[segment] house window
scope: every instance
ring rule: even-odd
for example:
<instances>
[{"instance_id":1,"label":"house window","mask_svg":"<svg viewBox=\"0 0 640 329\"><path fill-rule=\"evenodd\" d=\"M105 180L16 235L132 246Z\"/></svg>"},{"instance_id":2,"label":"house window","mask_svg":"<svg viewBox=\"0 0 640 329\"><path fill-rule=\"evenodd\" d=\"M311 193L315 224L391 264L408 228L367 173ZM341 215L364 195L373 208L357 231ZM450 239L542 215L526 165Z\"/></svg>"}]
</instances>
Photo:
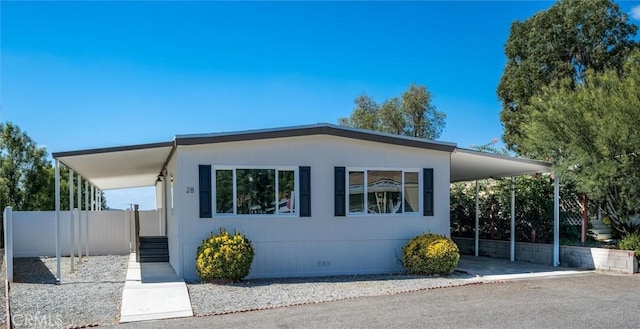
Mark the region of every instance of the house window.
<instances>
[{"instance_id":1,"label":"house window","mask_svg":"<svg viewBox=\"0 0 640 329\"><path fill-rule=\"evenodd\" d=\"M364 213L365 206L364 199L364 171L350 171L348 176L349 184L348 182L349 194L349 213Z\"/></svg>"},{"instance_id":2,"label":"house window","mask_svg":"<svg viewBox=\"0 0 640 329\"><path fill-rule=\"evenodd\" d=\"M347 202L350 214L390 214L413 213L419 212L420 205L419 192L419 172L406 170L349 170L348 175L348 189Z\"/></svg>"},{"instance_id":3,"label":"house window","mask_svg":"<svg viewBox=\"0 0 640 329\"><path fill-rule=\"evenodd\" d=\"M233 187L233 170L216 170L215 180L216 188L216 213L233 213L234 208Z\"/></svg>"},{"instance_id":4,"label":"house window","mask_svg":"<svg viewBox=\"0 0 640 329\"><path fill-rule=\"evenodd\" d=\"M281 215L296 214L296 193L297 187L296 170L287 168L221 168L215 170L215 190L216 214L259 215L272 215L277 214Z\"/></svg>"}]
</instances>

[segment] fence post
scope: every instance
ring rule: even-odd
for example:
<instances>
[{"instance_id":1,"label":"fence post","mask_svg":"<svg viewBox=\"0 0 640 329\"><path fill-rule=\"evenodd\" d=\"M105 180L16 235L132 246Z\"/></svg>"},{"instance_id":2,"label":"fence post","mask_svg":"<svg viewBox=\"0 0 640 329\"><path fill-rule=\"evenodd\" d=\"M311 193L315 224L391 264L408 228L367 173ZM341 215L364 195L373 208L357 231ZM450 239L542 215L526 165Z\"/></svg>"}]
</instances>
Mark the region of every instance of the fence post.
<instances>
[{"instance_id":1,"label":"fence post","mask_svg":"<svg viewBox=\"0 0 640 329\"><path fill-rule=\"evenodd\" d=\"M81 262L81 241L78 233L79 233L81 219L80 221L80 210L76 207L73 212L73 216L74 226L72 243L74 248L78 253L77 254L77 262L79 266ZM76 221L78 225L75 225ZM77 249L76 247L77 244Z\"/></svg>"},{"instance_id":2,"label":"fence post","mask_svg":"<svg viewBox=\"0 0 640 329\"><path fill-rule=\"evenodd\" d=\"M5 255L6 277L8 282L13 282L13 238L12 221L13 223L12 214L12 207L8 206L4 209L4 235L5 251Z\"/></svg>"},{"instance_id":3,"label":"fence post","mask_svg":"<svg viewBox=\"0 0 640 329\"><path fill-rule=\"evenodd\" d=\"M139 217L138 206L136 203L134 206L134 212L135 228L135 232L136 252L136 262L140 263L140 238L139 240L140 234L140 222Z\"/></svg>"}]
</instances>

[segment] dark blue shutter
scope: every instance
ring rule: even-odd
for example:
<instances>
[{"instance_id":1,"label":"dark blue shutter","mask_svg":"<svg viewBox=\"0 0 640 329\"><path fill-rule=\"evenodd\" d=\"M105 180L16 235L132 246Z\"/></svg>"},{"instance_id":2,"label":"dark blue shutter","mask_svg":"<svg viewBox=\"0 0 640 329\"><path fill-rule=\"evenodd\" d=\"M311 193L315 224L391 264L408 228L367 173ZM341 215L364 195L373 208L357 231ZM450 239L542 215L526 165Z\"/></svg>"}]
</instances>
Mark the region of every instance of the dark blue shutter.
<instances>
[{"instance_id":1,"label":"dark blue shutter","mask_svg":"<svg viewBox=\"0 0 640 329\"><path fill-rule=\"evenodd\" d=\"M212 218L212 174L211 165L199 165L199 198L200 218Z\"/></svg>"},{"instance_id":2,"label":"dark blue shutter","mask_svg":"<svg viewBox=\"0 0 640 329\"><path fill-rule=\"evenodd\" d=\"M310 172L310 167L306 166L300 166L299 169L299 182L300 194L299 192L300 200L300 217L311 217L311 188L310 179L311 181Z\"/></svg>"},{"instance_id":3,"label":"dark blue shutter","mask_svg":"<svg viewBox=\"0 0 640 329\"><path fill-rule=\"evenodd\" d=\"M346 174L345 167L335 167L334 170L334 216L346 216L346 185L346 180L345 176Z\"/></svg>"},{"instance_id":4,"label":"dark blue shutter","mask_svg":"<svg viewBox=\"0 0 640 329\"><path fill-rule=\"evenodd\" d=\"M423 216L434 216L434 191L433 172L433 168L424 168L423 171Z\"/></svg>"}]
</instances>

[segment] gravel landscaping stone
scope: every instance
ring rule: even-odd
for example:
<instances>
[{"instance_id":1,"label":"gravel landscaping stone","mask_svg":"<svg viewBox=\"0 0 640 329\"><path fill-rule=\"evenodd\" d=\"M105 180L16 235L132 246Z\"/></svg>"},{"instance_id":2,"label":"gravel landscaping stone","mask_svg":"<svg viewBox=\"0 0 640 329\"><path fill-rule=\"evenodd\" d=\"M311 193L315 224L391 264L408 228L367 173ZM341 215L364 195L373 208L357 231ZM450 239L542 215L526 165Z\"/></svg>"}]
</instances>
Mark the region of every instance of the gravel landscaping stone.
<instances>
[{"instance_id":1,"label":"gravel landscaping stone","mask_svg":"<svg viewBox=\"0 0 640 329\"><path fill-rule=\"evenodd\" d=\"M316 278L290 279L272 279L248 280L237 283L224 284L191 282L187 284L194 314L198 316L214 315L289 306L340 300L359 297L388 295L405 292L464 285L471 283L468 275L456 273L446 277L413 276L405 275L379 275L343 276Z\"/></svg>"},{"instance_id":2,"label":"gravel landscaping stone","mask_svg":"<svg viewBox=\"0 0 640 329\"><path fill-rule=\"evenodd\" d=\"M62 278L60 286L55 284L56 258L14 258L14 282L10 286L10 300L12 319L15 328L47 327L64 328L118 323L120 312L121 298L125 280L129 255L125 256L91 256L80 264L76 263L75 272L71 273L69 257L63 257L61 263L61 274Z\"/></svg>"},{"instance_id":3,"label":"gravel landscaping stone","mask_svg":"<svg viewBox=\"0 0 640 329\"><path fill-rule=\"evenodd\" d=\"M4 249L0 249L0 287L2 291L0 295L2 297L2 301L0 304L1 308L0 313L0 327L6 327L6 312L5 314L6 306L5 284L6 274L6 269L4 259Z\"/></svg>"}]
</instances>

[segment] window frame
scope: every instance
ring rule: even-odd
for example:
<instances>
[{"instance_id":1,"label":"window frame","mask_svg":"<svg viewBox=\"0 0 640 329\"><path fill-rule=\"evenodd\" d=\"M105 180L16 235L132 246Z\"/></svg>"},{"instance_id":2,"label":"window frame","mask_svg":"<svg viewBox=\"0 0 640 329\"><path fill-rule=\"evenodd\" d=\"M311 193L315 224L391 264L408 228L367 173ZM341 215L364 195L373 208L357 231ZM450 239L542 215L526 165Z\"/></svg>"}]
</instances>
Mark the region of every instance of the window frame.
<instances>
[{"instance_id":1,"label":"window frame","mask_svg":"<svg viewBox=\"0 0 640 329\"><path fill-rule=\"evenodd\" d=\"M293 217L300 217L300 209L299 172L299 167L293 166L272 166L250 165L212 165L212 199L213 217L244 217L246 216L254 218ZM275 209L273 214L237 214L237 170L242 170L245 169L275 170L274 176L275 182L274 186L275 192ZM233 208L233 213L221 213L217 212L217 187L216 170L232 170ZM293 171L294 177L294 193L295 211L290 213L280 213L278 208L279 176L279 171Z\"/></svg>"},{"instance_id":2,"label":"window frame","mask_svg":"<svg viewBox=\"0 0 640 329\"><path fill-rule=\"evenodd\" d=\"M392 216L414 216L422 214L423 204L423 183L422 178L423 176L421 168L402 168L390 167L386 168L376 167L345 167L345 204L346 210L345 215L349 217L370 217L383 216L387 217ZM401 203L402 211L401 213L369 213L368 181L369 171L379 171L400 172L402 179L401 191L402 199ZM350 212L350 205L349 182L349 176L351 172L363 172L363 199L364 204L363 207L367 211L359 212ZM405 192L406 188L405 183L405 173L417 173L418 177L418 211L406 212L405 209Z\"/></svg>"}]
</instances>

